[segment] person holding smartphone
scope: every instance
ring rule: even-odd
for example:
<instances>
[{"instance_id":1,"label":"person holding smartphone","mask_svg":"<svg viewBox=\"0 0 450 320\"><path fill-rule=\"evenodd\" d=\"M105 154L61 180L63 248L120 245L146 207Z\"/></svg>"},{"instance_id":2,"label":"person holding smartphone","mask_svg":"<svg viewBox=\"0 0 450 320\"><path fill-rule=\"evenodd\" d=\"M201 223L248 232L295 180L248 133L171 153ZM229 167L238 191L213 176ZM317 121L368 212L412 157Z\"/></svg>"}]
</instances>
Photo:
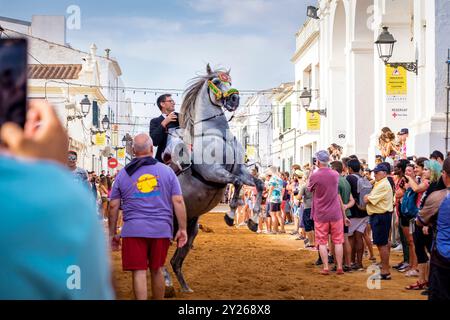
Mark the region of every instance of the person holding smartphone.
<instances>
[{"instance_id":1,"label":"person holding smartphone","mask_svg":"<svg viewBox=\"0 0 450 320\"><path fill-rule=\"evenodd\" d=\"M2 254L2 262L0 266L0 299L36 299L40 300L53 299L113 299L109 261L102 229L96 218L96 209L89 190L73 182L73 178L66 168L68 144L68 137L53 108L46 101L30 101L25 126L12 122L5 122L0 128L0 138L3 144L0 148L0 196L2 219L0 226L0 250ZM24 189L31 191L24 194Z\"/></svg>"}]
</instances>

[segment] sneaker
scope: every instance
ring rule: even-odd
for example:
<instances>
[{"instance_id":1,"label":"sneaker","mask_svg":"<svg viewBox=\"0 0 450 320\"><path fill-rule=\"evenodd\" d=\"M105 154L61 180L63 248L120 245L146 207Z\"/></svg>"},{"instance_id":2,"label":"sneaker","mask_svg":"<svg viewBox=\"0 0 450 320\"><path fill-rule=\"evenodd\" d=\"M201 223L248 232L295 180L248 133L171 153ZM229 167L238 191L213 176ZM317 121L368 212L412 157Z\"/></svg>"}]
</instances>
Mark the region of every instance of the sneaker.
<instances>
[{"instance_id":1,"label":"sneaker","mask_svg":"<svg viewBox=\"0 0 450 320\"><path fill-rule=\"evenodd\" d=\"M345 266L344 264L343 269L343 271L346 272L351 273L352 272L352 268L349 266Z\"/></svg>"},{"instance_id":2,"label":"sneaker","mask_svg":"<svg viewBox=\"0 0 450 320\"><path fill-rule=\"evenodd\" d=\"M360 265L356 265L355 270L358 271L365 271L365 270L362 264Z\"/></svg>"},{"instance_id":3,"label":"sneaker","mask_svg":"<svg viewBox=\"0 0 450 320\"><path fill-rule=\"evenodd\" d=\"M403 251L402 245L400 243L399 245L392 249L392 251L397 251L395 252Z\"/></svg>"},{"instance_id":4,"label":"sneaker","mask_svg":"<svg viewBox=\"0 0 450 320\"><path fill-rule=\"evenodd\" d=\"M409 263L404 263L402 267L396 270L398 270L398 271L403 273L404 272L408 271L410 267Z\"/></svg>"},{"instance_id":5,"label":"sneaker","mask_svg":"<svg viewBox=\"0 0 450 320\"><path fill-rule=\"evenodd\" d=\"M392 278L391 279L391 274L389 273L387 274L379 274L379 276L375 279L380 280L391 280Z\"/></svg>"},{"instance_id":6,"label":"sneaker","mask_svg":"<svg viewBox=\"0 0 450 320\"><path fill-rule=\"evenodd\" d=\"M328 262L329 264L333 264L334 263L334 259L333 256L328 256Z\"/></svg>"},{"instance_id":7,"label":"sneaker","mask_svg":"<svg viewBox=\"0 0 450 320\"><path fill-rule=\"evenodd\" d=\"M405 262L402 262L398 263L399 264L393 266L392 268L394 269L398 269L397 270L404 265Z\"/></svg>"},{"instance_id":8,"label":"sneaker","mask_svg":"<svg viewBox=\"0 0 450 320\"><path fill-rule=\"evenodd\" d=\"M290 235L297 235L298 233L298 231L294 231L290 232Z\"/></svg>"},{"instance_id":9,"label":"sneaker","mask_svg":"<svg viewBox=\"0 0 450 320\"><path fill-rule=\"evenodd\" d=\"M410 270L405 273L406 278L407 277L419 277L419 272L417 270L413 269Z\"/></svg>"},{"instance_id":10,"label":"sneaker","mask_svg":"<svg viewBox=\"0 0 450 320\"><path fill-rule=\"evenodd\" d=\"M392 243L391 246L392 249L397 247L401 244L396 243Z\"/></svg>"},{"instance_id":11,"label":"sneaker","mask_svg":"<svg viewBox=\"0 0 450 320\"><path fill-rule=\"evenodd\" d=\"M309 243L309 239L305 239L304 242L305 248Z\"/></svg>"},{"instance_id":12,"label":"sneaker","mask_svg":"<svg viewBox=\"0 0 450 320\"><path fill-rule=\"evenodd\" d=\"M319 265L323 265L323 263L321 259L322 258L318 258L314 264L314 265L319 266Z\"/></svg>"}]
</instances>

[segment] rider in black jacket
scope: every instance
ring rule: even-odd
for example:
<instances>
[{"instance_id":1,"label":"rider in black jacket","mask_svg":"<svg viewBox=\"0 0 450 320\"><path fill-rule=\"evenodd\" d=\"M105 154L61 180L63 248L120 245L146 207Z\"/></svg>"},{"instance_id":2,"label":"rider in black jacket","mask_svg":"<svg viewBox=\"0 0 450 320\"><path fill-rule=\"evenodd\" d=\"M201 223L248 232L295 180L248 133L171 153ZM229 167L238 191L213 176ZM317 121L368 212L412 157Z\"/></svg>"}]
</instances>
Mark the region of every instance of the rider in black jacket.
<instances>
[{"instance_id":1,"label":"rider in black jacket","mask_svg":"<svg viewBox=\"0 0 450 320\"><path fill-rule=\"evenodd\" d=\"M154 146L158 146L155 158L160 162L165 163L162 159L162 154L166 148L168 132L169 129L179 127L178 115L175 111L175 101L172 99L171 94L164 94L157 98L157 104L162 113L160 117L154 118L150 121L150 135L153 141Z\"/></svg>"}]
</instances>

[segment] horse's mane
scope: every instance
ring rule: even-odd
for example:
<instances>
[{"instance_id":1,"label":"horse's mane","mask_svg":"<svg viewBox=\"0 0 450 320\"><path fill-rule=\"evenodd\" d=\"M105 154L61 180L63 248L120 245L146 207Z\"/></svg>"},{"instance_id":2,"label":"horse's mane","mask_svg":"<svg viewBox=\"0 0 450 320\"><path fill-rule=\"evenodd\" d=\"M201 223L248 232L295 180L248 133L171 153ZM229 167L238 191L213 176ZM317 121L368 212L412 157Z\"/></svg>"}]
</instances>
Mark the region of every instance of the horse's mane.
<instances>
[{"instance_id":1,"label":"horse's mane","mask_svg":"<svg viewBox=\"0 0 450 320\"><path fill-rule=\"evenodd\" d=\"M181 106L180 115L180 127L185 129L185 132L189 132L191 137L193 136L194 132L195 106L196 100L205 82L209 79L213 77L217 76L218 72L227 72L223 70L215 70L215 71L205 75L200 75L190 80L187 88L184 92L184 98Z\"/></svg>"}]
</instances>

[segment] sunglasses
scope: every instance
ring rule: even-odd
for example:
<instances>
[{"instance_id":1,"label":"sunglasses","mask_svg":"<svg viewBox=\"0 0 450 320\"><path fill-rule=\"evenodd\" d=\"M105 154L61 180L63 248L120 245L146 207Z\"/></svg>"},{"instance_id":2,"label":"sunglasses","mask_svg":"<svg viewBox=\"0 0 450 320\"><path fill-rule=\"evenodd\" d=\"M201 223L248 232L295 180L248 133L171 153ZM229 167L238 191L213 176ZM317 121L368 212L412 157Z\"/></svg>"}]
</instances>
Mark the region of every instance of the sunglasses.
<instances>
[{"instance_id":1,"label":"sunglasses","mask_svg":"<svg viewBox=\"0 0 450 320\"><path fill-rule=\"evenodd\" d=\"M76 161L77 159L77 157L73 155L69 155L68 158L69 161Z\"/></svg>"}]
</instances>

